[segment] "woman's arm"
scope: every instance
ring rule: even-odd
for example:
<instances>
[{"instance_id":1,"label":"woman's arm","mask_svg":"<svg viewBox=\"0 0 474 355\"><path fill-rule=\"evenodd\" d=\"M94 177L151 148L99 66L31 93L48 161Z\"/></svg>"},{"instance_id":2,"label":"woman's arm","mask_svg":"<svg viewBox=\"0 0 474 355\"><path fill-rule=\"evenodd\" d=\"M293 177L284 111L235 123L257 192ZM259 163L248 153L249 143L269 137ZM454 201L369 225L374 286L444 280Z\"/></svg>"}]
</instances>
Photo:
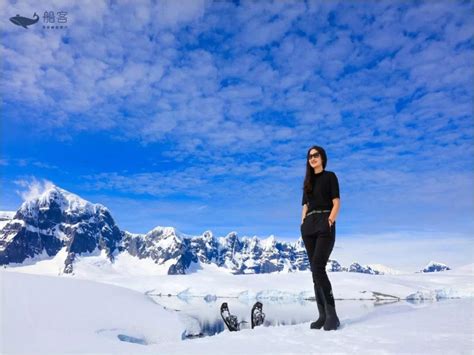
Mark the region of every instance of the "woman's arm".
<instances>
[{"instance_id":1,"label":"woman's arm","mask_svg":"<svg viewBox=\"0 0 474 355\"><path fill-rule=\"evenodd\" d=\"M340 198L335 198L331 201L333 201L333 207L330 214L329 218L330 222L329 222L331 226L335 221L337 217L340 207Z\"/></svg>"},{"instance_id":2,"label":"woman's arm","mask_svg":"<svg viewBox=\"0 0 474 355\"><path fill-rule=\"evenodd\" d=\"M301 224L303 224L304 219L308 210L308 204L304 204L302 209L302 213Z\"/></svg>"}]
</instances>

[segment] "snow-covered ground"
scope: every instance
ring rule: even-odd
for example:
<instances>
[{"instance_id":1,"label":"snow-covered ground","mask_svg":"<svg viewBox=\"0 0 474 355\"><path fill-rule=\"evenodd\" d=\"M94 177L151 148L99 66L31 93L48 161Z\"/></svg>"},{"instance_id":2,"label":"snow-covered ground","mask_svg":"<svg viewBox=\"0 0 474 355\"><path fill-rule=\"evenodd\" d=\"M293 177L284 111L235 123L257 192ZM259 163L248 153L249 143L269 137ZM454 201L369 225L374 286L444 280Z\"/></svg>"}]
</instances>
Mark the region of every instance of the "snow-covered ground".
<instances>
[{"instance_id":1,"label":"snow-covered ground","mask_svg":"<svg viewBox=\"0 0 474 355\"><path fill-rule=\"evenodd\" d=\"M2 289L1 298L1 328L0 349L1 354L17 353L44 354L77 352L90 353L133 353L144 346L118 340L118 336L127 337L148 344L164 344L168 342L174 344L181 341L182 325L177 315L158 307L149 297L132 290L90 281L10 272L2 270L0 274L0 281Z\"/></svg>"},{"instance_id":2,"label":"snow-covered ground","mask_svg":"<svg viewBox=\"0 0 474 355\"><path fill-rule=\"evenodd\" d=\"M311 274L307 272L248 275L233 275L216 267L196 267L190 275L160 275L156 264L132 259L107 263L103 254L76 260L74 275L58 275L60 257L33 262L29 265L7 267L0 272L0 280L2 288L0 353L63 353L67 352L94 353L204 353L209 354L232 353L289 353L352 353L379 354L389 353L442 354L471 354L474 347L473 331L474 325L474 264L437 273L405 273L394 275L372 275L344 272L334 272L329 274L333 287L338 311L342 326L338 331L309 330L309 322L293 325L260 327L253 330L245 329L237 333L224 332L203 338L182 340L187 321L184 312L167 311L154 302L149 294L180 295L168 299L166 306L178 309L180 300L211 295L222 297L237 297L235 302L259 299L268 304L274 302L289 304L311 296ZM362 299L391 298L380 294L395 296L403 300L385 306L355 307L363 301L345 301ZM208 307L218 313L219 298ZM265 310L269 318L277 307L267 306Z\"/></svg>"},{"instance_id":3,"label":"snow-covered ground","mask_svg":"<svg viewBox=\"0 0 474 355\"><path fill-rule=\"evenodd\" d=\"M114 263L110 263L104 253L95 255L77 256L74 266L74 277L122 286L144 293L198 296L214 295L222 297L243 297L255 299L278 298L291 300L305 298L313 296L311 276L308 271L290 273L284 272L278 273L247 275L233 275L226 269L211 265L194 265L189 275L166 275L167 265L157 265L150 259L139 259L126 254L119 254ZM388 275L376 275L348 272L333 272L329 273L334 293L336 299L374 299L374 292L388 294L403 299L428 299L433 300L450 297L474 297L474 263L463 267L441 272L427 273L404 273ZM66 252L60 252L53 258L39 257L28 263L7 268L7 269L34 274L61 276Z\"/></svg>"}]
</instances>

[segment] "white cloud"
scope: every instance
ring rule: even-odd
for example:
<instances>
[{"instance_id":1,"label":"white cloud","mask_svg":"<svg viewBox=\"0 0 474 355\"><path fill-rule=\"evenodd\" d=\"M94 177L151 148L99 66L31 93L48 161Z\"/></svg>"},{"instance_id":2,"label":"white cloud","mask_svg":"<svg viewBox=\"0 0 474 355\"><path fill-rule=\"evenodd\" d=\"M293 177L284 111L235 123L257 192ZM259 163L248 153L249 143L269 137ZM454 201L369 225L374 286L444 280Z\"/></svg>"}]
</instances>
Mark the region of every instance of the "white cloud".
<instances>
[{"instance_id":1,"label":"white cloud","mask_svg":"<svg viewBox=\"0 0 474 355\"><path fill-rule=\"evenodd\" d=\"M438 199L445 193L433 179L441 167L455 169L458 186L466 187L464 170L471 163L472 129L472 50L464 44L472 35L470 5L462 2L425 2L409 4L346 2L245 2L240 6L230 3L192 1L124 2L114 3L89 1L68 3L48 2L41 6L67 8L71 16L70 28L65 32L46 32L37 28L26 31L9 23L0 24L4 37L0 49L4 65L0 79L2 101L20 110L10 110L6 123L19 120L38 132L71 139L79 131L103 131L119 139L138 141L144 145L161 143L166 156L179 163L191 154L194 162L205 163L213 170L228 169L240 177L246 174L263 179L256 182L236 183L245 193L254 194L269 182L267 175L271 170L275 189L283 186L287 175L298 188L302 171L294 160L303 156L310 145L318 143L328 148L333 166L348 176L351 190L356 196L364 181L371 181L382 193L390 191L387 182L398 183L392 177L400 177L405 184L416 186L421 175L428 182L422 200ZM196 184L195 195L204 196L225 192L224 184L213 186L212 176L200 168L180 170L126 175L119 173L91 175L88 184L97 189L114 188L118 190L159 196L184 191L187 184ZM34 2L2 2L3 9L24 14L31 12ZM359 170L375 173L381 180L373 180ZM278 162L271 169L265 166L275 163L271 152L278 152ZM379 174L379 165L394 173Z\"/></svg>"},{"instance_id":2,"label":"white cloud","mask_svg":"<svg viewBox=\"0 0 474 355\"><path fill-rule=\"evenodd\" d=\"M15 185L16 184L24 188L24 190L16 192L22 197L22 199L25 201L37 198L43 194L47 190L53 187L55 185L50 181L43 179L39 180L34 177L32 177L26 180L24 179L15 181Z\"/></svg>"},{"instance_id":3,"label":"white cloud","mask_svg":"<svg viewBox=\"0 0 474 355\"><path fill-rule=\"evenodd\" d=\"M252 115L269 110L292 113L302 123L291 127L298 135L304 135L308 125L324 119L334 128L343 129L339 113L343 110L357 111L358 115L377 112L377 116L367 116L364 122L395 113L393 100L409 93L419 86L435 91L441 88L465 86L471 70L463 54L453 57L448 55L456 42L452 41L454 18L466 19L459 9L450 9L453 19L447 20L439 16L444 5L413 7L407 11L385 3L370 7L360 4L245 3L241 6L192 2L158 1L155 7L146 2L138 4L124 3L109 8L104 2L68 5L71 16L68 45L62 41L62 36L39 31L19 32L9 27L9 39L2 48L6 62L12 66L12 71L7 70L1 83L7 99L47 109L51 118L36 126L40 130L119 130L128 139L141 139L147 143L175 137L178 150L206 141L208 150L218 148L225 142L234 142L252 131L265 131L264 125L252 119ZM402 32L415 15L420 23L428 22L419 13L428 13L430 20L443 21L448 38L423 46L432 27L423 25L416 29L422 33L414 38L405 37ZM218 28L228 32L229 39L211 49L185 49L186 41L195 45L198 36L212 33ZM370 47L375 41L367 36L385 36L397 37L397 43L378 40L391 50L400 49L394 58L382 58L379 64L369 69L363 67L384 53L379 51L371 52ZM446 96L434 107L439 112L460 104ZM335 23L351 27L335 31L324 21L332 10L335 15ZM239 144L238 148L247 151L263 148L258 137L253 144ZM223 121L239 123L220 136ZM428 115L416 101L411 104L416 115ZM350 75L339 77L348 63L356 68ZM254 51L238 39L245 37L259 48ZM304 23L308 37L293 30ZM234 78L240 81L221 88L220 83ZM349 19L343 12L345 5L355 12ZM235 24L230 27L224 13L234 16ZM314 36L304 19L311 20L313 15ZM126 106L130 117L122 120L121 111ZM386 129L399 130L398 126L386 121ZM357 42L350 36L354 33L365 33ZM97 28L108 28L106 38ZM275 40L275 44L267 48L259 47ZM381 96L380 100L373 101L373 94ZM222 16L220 20L214 17L214 11ZM431 74L434 70L438 74L434 79ZM38 119L32 116L31 125ZM231 55L223 56L227 49Z\"/></svg>"},{"instance_id":4,"label":"white cloud","mask_svg":"<svg viewBox=\"0 0 474 355\"><path fill-rule=\"evenodd\" d=\"M159 26L172 26L181 25L185 23L194 21L203 17L208 2L204 0L183 0L181 1L165 0L163 1L157 1L153 10L153 20L156 21ZM142 11L146 13L146 10Z\"/></svg>"}]
</instances>

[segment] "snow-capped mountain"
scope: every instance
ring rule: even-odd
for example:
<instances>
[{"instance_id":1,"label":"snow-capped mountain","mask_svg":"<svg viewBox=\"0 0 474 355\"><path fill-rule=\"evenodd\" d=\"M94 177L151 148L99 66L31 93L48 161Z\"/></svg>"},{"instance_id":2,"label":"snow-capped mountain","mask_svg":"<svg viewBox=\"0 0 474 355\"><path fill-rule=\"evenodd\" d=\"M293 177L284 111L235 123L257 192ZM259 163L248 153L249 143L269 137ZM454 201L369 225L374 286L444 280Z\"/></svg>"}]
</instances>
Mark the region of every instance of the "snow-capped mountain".
<instances>
[{"instance_id":1,"label":"snow-capped mountain","mask_svg":"<svg viewBox=\"0 0 474 355\"><path fill-rule=\"evenodd\" d=\"M448 266L442 263L431 261L425 266L426 267L419 272L423 273L434 272L438 272L447 270L451 270Z\"/></svg>"},{"instance_id":2,"label":"snow-capped mountain","mask_svg":"<svg viewBox=\"0 0 474 355\"><path fill-rule=\"evenodd\" d=\"M403 272L399 270L397 270L382 264L368 264L367 266L371 268L372 270L376 271L380 274L387 274L394 275L403 274Z\"/></svg>"},{"instance_id":3,"label":"snow-capped mountain","mask_svg":"<svg viewBox=\"0 0 474 355\"><path fill-rule=\"evenodd\" d=\"M329 259L327 264L326 267L326 271L336 272L341 271L348 271L344 269L346 268L341 267L341 265L335 260L333 260Z\"/></svg>"},{"instance_id":4,"label":"snow-capped mountain","mask_svg":"<svg viewBox=\"0 0 474 355\"><path fill-rule=\"evenodd\" d=\"M231 232L223 237L215 237L210 230L199 236L191 236L180 233L173 227L157 227L145 234L135 234L119 229L107 208L100 204L93 204L72 193L53 185L49 185L42 194L23 203L17 212L0 214L4 226L0 225L0 265L12 263L21 263L29 258L60 256L65 255L63 272L72 273L76 254L85 257L103 253L111 263L117 255L124 253L136 258L152 260L155 264L163 266L168 274L184 274L194 264L212 264L229 270L235 274L248 274L267 273L283 271L288 272L311 269L302 239L292 243L277 240L273 235L263 240L255 236L239 238L236 232ZM349 268L343 267L335 260L329 260L325 269L332 272L345 271L372 274L395 273L391 268L376 264L363 266L354 262Z\"/></svg>"},{"instance_id":5,"label":"snow-capped mountain","mask_svg":"<svg viewBox=\"0 0 474 355\"><path fill-rule=\"evenodd\" d=\"M256 237L249 238L244 236L240 241L235 231L218 240L218 254L217 265L230 267L237 273L266 273L280 271L286 271L305 270L309 268L309 264L302 243L290 243L279 241L273 236L261 240Z\"/></svg>"},{"instance_id":6,"label":"snow-capped mountain","mask_svg":"<svg viewBox=\"0 0 474 355\"><path fill-rule=\"evenodd\" d=\"M158 264L169 264L168 274L184 274L186 270L194 259L188 248L189 241L180 234L173 227L157 227L146 234L132 234L128 232L123 232L122 248L121 249L140 259L150 258Z\"/></svg>"},{"instance_id":7,"label":"snow-capped mountain","mask_svg":"<svg viewBox=\"0 0 474 355\"><path fill-rule=\"evenodd\" d=\"M309 266L302 242L290 243L277 241L273 236L261 241L256 237L239 239L236 232L232 232L224 237L215 238L211 231L206 231L200 236L187 237L177 232L173 227L156 227L150 232L144 235L124 232L122 247L132 255L141 259L146 258L151 258L158 264L166 263L169 267L168 274L184 274L187 268L193 263L212 264L229 269L235 274L252 273L265 273L277 271L307 270Z\"/></svg>"},{"instance_id":8,"label":"snow-capped mountain","mask_svg":"<svg viewBox=\"0 0 474 355\"><path fill-rule=\"evenodd\" d=\"M378 270L374 269L371 267L367 265L363 266L356 262L355 262L351 264L347 270L347 271L351 272L355 272L371 274L376 275L381 274L383 273Z\"/></svg>"},{"instance_id":9,"label":"snow-capped mountain","mask_svg":"<svg viewBox=\"0 0 474 355\"><path fill-rule=\"evenodd\" d=\"M14 211L0 211L0 221L7 220L12 220L16 212Z\"/></svg>"},{"instance_id":10,"label":"snow-capped mountain","mask_svg":"<svg viewBox=\"0 0 474 355\"><path fill-rule=\"evenodd\" d=\"M103 250L111 260L121 240L122 236L107 208L99 204L93 204L71 193L53 185L47 188L40 196L24 202L14 216L3 227L0 232L0 264L22 263L25 259L46 253L49 257L57 254L59 250L65 247L67 254L64 271L67 273L72 272L72 264L76 254L91 253L96 250Z\"/></svg>"},{"instance_id":11,"label":"snow-capped mountain","mask_svg":"<svg viewBox=\"0 0 474 355\"><path fill-rule=\"evenodd\" d=\"M0 211L0 229L1 229L11 220L12 220L16 212L14 211Z\"/></svg>"},{"instance_id":12,"label":"snow-capped mountain","mask_svg":"<svg viewBox=\"0 0 474 355\"><path fill-rule=\"evenodd\" d=\"M51 185L40 195L24 202L16 213L7 215L5 224L0 231L0 265L12 263L21 263L27 259L40 256L53 257L61 250L65 250L64 268L62 272L71 273L76 255L86 255L104 252L112 263L118 253L127 253L140 259L149 258L157 264L167 266L169 274L184 274L192 263L214 264L228 269L237 274L248 273L265 273L279 271L307 270L309 265L302 241L291 243L279 241L273 236L263 240L258 238L238 237L236 232L232 232L224 237L215 238L210 230L199 236L188 236L180 233L173 227L157 227L145 234L135 234L119 230L110 213L103 205L91 203L57 186Z\"/></svg>"}]
</instances>

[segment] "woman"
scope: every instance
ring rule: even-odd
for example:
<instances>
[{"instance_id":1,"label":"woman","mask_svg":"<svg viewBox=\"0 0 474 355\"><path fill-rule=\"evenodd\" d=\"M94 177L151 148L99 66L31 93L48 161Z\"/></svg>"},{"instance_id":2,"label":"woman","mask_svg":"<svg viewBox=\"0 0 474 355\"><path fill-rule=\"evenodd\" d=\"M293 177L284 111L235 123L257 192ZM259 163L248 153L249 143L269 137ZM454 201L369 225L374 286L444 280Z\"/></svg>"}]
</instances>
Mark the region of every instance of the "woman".
<instances>
[{"instance_id":1,"label":"woman","mask_svg":"<svg viewBox=\"0 0 474 355\"><path fill-rule=\"evenodd\" d=\"M332 172L326 171L327 157L325 150L317 145L308 149L302 202L303 206L302 214L301 233L304 242L311 268L316 300L319 313L319 317L316 321L311 323L311 329L319 329L324 326L324 330L336 330L340 324L335 308L335 304L331 285L326 272L326 265L335 243L336 220L340 206L339 186L337 176Z\"/></svg>"}]
</instances>

